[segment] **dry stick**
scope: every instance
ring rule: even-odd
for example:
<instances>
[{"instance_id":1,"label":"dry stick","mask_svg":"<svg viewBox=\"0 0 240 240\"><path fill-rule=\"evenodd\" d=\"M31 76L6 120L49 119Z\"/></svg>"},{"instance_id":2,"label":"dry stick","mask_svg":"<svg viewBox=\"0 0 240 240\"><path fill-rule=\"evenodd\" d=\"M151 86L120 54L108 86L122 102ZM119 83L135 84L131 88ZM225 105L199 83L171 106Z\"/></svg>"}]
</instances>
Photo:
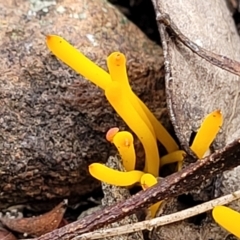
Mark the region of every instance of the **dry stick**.
<instances>
[{"instance_id":1,"label":"dry stick","mask_svg":"<svg viewBox=\"0 0 240 240\"><path fill-rule=\"evenodd\" d=\"M168 14L158 12L157 16L157 20L161 23L162 23L170 30L172 34L176 36L184 45L190 49L199 56L201 57L212 64L220 68L230 72L239 76L240 76L240 63L225 56L216 54L205 49L199 46L193 42L183 34L182 33L175 24L170 18Z\"/></svg>"},{"instance_id":2,"label":"dry stick","mask_svg":"<svg viewBox=\"0 0 240 240\"><path fill-rule=\"evenodd\" d=\"M213 209L215 206L224 205L228 204L240 198L240 190L235 192L207 202L188 209L183 210L178 212L148 220L141 222L126 225L109 229L104 229L84 234L74 238L73 240L90 240L97 239L114 236L126 234L143 230L148 229L152 229L152 228L169 224L189 218L208 211Z\"/></svg>"},{"instance_id":3,"label":"dry stick","mask_svg":"<svg viewBox=\"0 0 240 240\"><path fill-rule=\"evenodd\" d=\"M167 177L154 186L144 191L139 192L123 202L120 202L112 206L107 207L88 216L82 219L67 225L35 239L42 240L68 240L87 232L94 230L103 226L121 219L133 213L142 208L147 207L161 200L163 200L169 197L175 197L188 191L206 180L211 178L217 174L240 165L240 138L222 149L203 159L191 164L186 168Z\"/></svg>"}]
</instances>

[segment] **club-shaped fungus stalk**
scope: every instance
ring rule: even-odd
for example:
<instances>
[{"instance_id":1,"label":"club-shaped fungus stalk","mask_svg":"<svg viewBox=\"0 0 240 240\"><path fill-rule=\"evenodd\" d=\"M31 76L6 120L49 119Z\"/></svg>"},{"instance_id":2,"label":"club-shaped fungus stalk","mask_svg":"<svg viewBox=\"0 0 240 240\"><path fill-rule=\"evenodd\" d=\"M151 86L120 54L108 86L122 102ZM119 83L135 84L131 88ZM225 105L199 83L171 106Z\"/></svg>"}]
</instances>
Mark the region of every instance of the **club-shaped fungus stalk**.
<instances>
[{"instance_id":1,"label":"club-shaped fungus stalk","mask_svg":"<svg viewBox=\"0 0 240 240\"><path fill-rule=\"evenodd\" d=\"M107 63L110 75L113 81L116 81L120 83L124 90L124 93L131 103L136 110L152 132L153 132L157 139L161 142L168 152L172 152L178 150L178 146L176 142L162 125L156 118L148 108L136 95L132 90L128 79L126 67L126 59L123 53L117 52L112 52L107 59Z\"/></svg>"},{"instance_id":2,"label":"club-shaped fungus stalk","mask_svg":"<svg viewBox=\"0 0 240 240\"><path fill-rule=\"evenodd\" d=\"M162 157L160 163L161 163L161 167L162 166L173 163L178 162L182 162L186 153L182 150L177 150Z\"/></svg>"},{"instance_id":3,"label":"club-shaped fungus stalk","mask_svg":"<svg viewBox=\"0 0 240 240\"><path fill-rule=\"evenodd\" d=\"M132 105L146 124L151 131L154 136L155 136L154 130L152 125L146 114L141 107L139 102L140 100L131 89L128 79L126 67L126 61L125 57L122 53L118 52L112 52L107 58L107 64L108 68L112 81L115 81L120 83L125 95L131 103Z\"/></svg>"},{"instance_id":4,"label":"club-shaped fungus stalk","mask_svg":"<svg viewBox=\"0 0 240 240\"><path fill-rule=\"evenodd\" d=\"M136 158L134 146L134 141L133 137L131 133L127 131L120 131L116 132L114 136L109 137L109 136L113 134L114 129L110 129L106 135L113 141L111 141L115 146L117 148L122 160L123 164L124 167L126 171L130 171L135 169Z\"/></svg>"},{"instance_id":5,"label":"club-shaped fungus stalk","mask_svg":"<svg viewBox=\"0 0 240 240\"><path fill-rule=\"evenodd\" d=\"M231 208L223 206L217 206L213 208L212 215L214 219L221 227L225 229L229 232L234 235L238 238L240 238L240 213L239 213L236 211L231 209Z\"/></svg>"},{"instance_id":6,"label":"club-shaped fungus stalk","mask_svg":"<svg viewBox=\"0 0 240 240\"><path fill-rule=\"evenodd\" d=\"M98 163L94 163L90 165L89 166L89 171L92 176L97 179L101 181L112 185L121 186L131 186L136 183L140 182L140 180L144 172L136 170L126 172L122 172L117 170L112 169L102 164Z\"/></svg>"},{"instance_id":7,"label":"club-shaped fungus stalk","mask_svg":"<svg viewBox=\"0 0 240 240\"><path fill-rule=\"evenodd\" d=\"M157 178L152 175L147 173L143 175L142 176L140 181L141 187L142 185L143 190L145 190L154 185L157 184ZM149 209L151 214L151 218L154 218L159 208L159 207L163 201L159 201L161 202L158 202L152 205Z\"/></svg>"},{"instance_id":8,"label":"club-shaped fungus stalk","mask_svg":"<svg viewBox=\"0 0 240 240\"><path fill-rule=\"evenodd\" d=\"M48 47L57 58L58 58L78 73L85 77L87 79L91 81L98 86L104 90L111 80L110 76L107 72L90 60L64 39L62 37L55 35L48 35L46 38L46 42Z\"/></svg>"},{"instance_id":9,"label":"club-shaped fungus stalk","mask_svg":"<svg viewBox=\"0 0 240 240\"><path fill-rule=\"evenodd\" d=\"M205 153L209 148L215 138L221 127L223 122L223 118L222 114L220 110L216 110L207 115L205 119L203 121L198 131L190 148L197 156L200 160L204 155Z\"/></svg>"},{"instance_id":10,"label":"club-shaped fungus stalk","mask_svg":"<svg viewBox=\"0 0 240 240\"><path fill-rule=\"evenodd\" d=\"M141 142L143 146L145 153L145 172L151 173L155 176L158 176L159 168L159 155L156 140L152 133L146 124L135 109L131 104L129 100L127 99L123 90L120 83L116 82L112 82L112 83L108 85L107 89L105 91L105 95L107 99L112 106L118 114L126 123L129 127L137 136Z\"/></svg>"}]
</instances>

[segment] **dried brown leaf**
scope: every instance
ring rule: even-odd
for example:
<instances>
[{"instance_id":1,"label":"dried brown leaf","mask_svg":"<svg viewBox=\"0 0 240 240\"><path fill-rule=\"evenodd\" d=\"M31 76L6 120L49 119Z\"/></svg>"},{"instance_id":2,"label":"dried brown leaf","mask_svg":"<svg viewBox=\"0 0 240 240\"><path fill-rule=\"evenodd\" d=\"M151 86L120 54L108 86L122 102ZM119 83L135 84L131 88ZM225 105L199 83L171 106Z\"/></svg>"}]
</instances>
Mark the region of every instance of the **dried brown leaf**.
<instances>
[{"instance_id":1,"label":"dried brown leaf","mask_svg":"<svg viewBox=\"0 0 240 240\"><path fill-rule=\"evenodd\" d=\"M25 233L32 236L40 236L46 233L50 232L58 227L61 221L66 209L67 205L67 200L64 200L53 209L51 211L44 214L36 217L26 218L17 219L13 219L6 217L2 218L1 221L5 226L14 231L21 233Z\"/></svg>"}]
</instances>

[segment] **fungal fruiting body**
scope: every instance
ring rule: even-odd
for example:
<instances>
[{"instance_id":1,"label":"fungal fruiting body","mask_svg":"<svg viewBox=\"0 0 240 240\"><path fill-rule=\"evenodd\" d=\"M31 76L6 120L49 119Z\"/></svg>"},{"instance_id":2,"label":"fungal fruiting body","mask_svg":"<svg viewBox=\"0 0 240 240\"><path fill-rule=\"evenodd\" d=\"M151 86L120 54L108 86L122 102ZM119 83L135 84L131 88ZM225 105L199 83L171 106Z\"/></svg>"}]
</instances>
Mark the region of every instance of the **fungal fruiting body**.
<instances>
[{"instance_id":1,"label":"fungal fruiting body","mask_svg":"<svg viewBox=\"0 0 240 240\"><path fill-rule=\"evenodd\" d=\"M118 131L114 134L114 133L116 129L110 129L106 135L108 139L111 139L111 141L115 146L118 150L120 155L123 162L123 165L126 171L130 171L135 169L136 156L135 153L134 145L134 141L133 137L131 133L127 131ZM113 136L110 137L110 135L114 135ZM110 130L110 134L109 132Z\"/></svg>"},{"instance_id":2,"label":"fungal fruiting body","mask_svg":"<svg viewBox=\"0 0 240 240\"><path fill-rule=\"evenodd\" d=\"M143 190L145 190L154 185L157 184L157 178L152 175L147 173L147 174L142 175L140 182L141 186L142 186ZM154 218L158 210L160 205L161 205L162 201L161 201L159 202L158 202L152 205L149 209L151 214L151 218Z\"/></svg>"},{"instance_id":3,"label":"fungal fruiting body","mask_svg":"<svg viewBox=\"0 0 240 240\"><path fill-rule=\"evenodd\" d=\"M166 130L141 100L133 93L129 84L126 69L126 61L125 56L121 53L114 53L109 56L108 63L109 70L112 76L103 69L90 60L64 39L62 37L55 35L48 35L46 38L46 42L48 47L54 55L73 69L78 73L82 75L86 78L91 81L102 89L105 90L111 82L113 77L113 81L119 81L125 90L128 89L127 92L130 93L129 101L130 101L135 109L148 127L154 137L154 134L160 142L161 142L168 152L172 152L178 150L178 146L174 140ZM121 78L117 76L120 74ZM114 66L118 65L117 68Z\"/></svg>"},{"instance_id":4,"label":"fungal fruiting body","mask_svg":"<svg viewBox=\"0 0 240 240\"><path fill-rule=\"evenodd\" d=\"M108 85L107 89L105 91L105 95L110 104L137 136L141 142L144 148L145 152L145 171L154 175L154 176L158 176L159 168L159 155L156 140L152 133L146 124L142 119L129 100L125 97L124 92L122 88L120 83L116 82L112 82L112 83Z\"/></svg>"},{"instance_id":5,"label":"fungal fruiting body","mask_svg":"<svg viewBox=\"0 0 240 240\"><path fill-rule=\"evenodd\" d=\"M239 213L236 211L231 209L231 208L223 206L217 206L213 208L212 215L214 219L220 226L228 231L237 237L240 238L240 213Z\"/></svg>"},{"instance_id":6,"label":"fungal fruiting body","mask_svg":"<svg viewBox=\"0 0 240 240\"><path fill-rule=\"evenodd\" d=\"M204 155L205 153L209 148L211 144L215 138L221 127L223 122L223 118L222 114L220 110L216 110L207 115L203 121L198 131L190 148L197 156L200 160Z\"/></svg>"},{"instance_id":7,"label":"fungal fruiting body","mask_svg":"<svg viewBox=\"0 0 240 240\"><path fill-rule=\"evenodd\" d=\"M171 136L158 120L155 117L145 104L140 100L132 90L128 79L126 67L126 59L123 53L118 52L114 52L107 57L107 63L110 75L113 81L119 82L124 89L124 93L129 100L140 116L144 121L151 131L157 138L161 142L168 152L172 152L179 149L177 144Z\"/></svg>"},{"instance_id":8,"label":"fungal fruiting body","mask_svg":"<svg viewBox=\"0 0 240 240\"><path fill-rule=\"evenodd\" d=\"M98 86L104 90L111 80L110 76L107 72L90 60L64 39L62 37L55 35L48 35L46 38L46 42L48 47L52 52L53 54L70 67L78 73L85 77L87 79L91 81Z\"/></svg>"},{"instance_id":9,"label":"fungal fruiting body","mask_svg":"<svg viewBox=\"0 0 240 240\"><path fill-rule=\"evenodd\" d=\"M140 171L135 170L126 172L122 172L117 170L112 169L102 164L98 163L94 163L90 165L89 166L89 171L92 176L97 179L103 182L114 185L119 186L130 186L140 181L141 178L144 173Z\"/></svg>"},{"instance_id":10,"label":"fungal fruiting body","mask_svg":"<svg viewBox=\"0 0 240 240\"><path fill-rule=\"evenodd\" d=\"M106 95L113 96L110 92L111 86L113 81L119 83L124 94L115 92L116 96L121 95L121 99L128 105L119 104L126 110L118 109L117 111L124 120L127 119L129 127L136 133L143 145L145 151L146 159L145 170L155 176L158 176L159 166L159 155L157 147L156 138L161 142L168 152L172 152L178 150L178 146L171 136L146 106L132 91L128 80L126 68L126 61L125 56L121 53L113 53L108 57L107 62L110 74L90 60L64 39L62 37L54 35L48 35L46 38L46 42L48 47L55 56L72 68L77 72L107 92ZM139 122L142 127L142 131L139 126ZM123 111L125 115L121 115Z\"/></svg>"},{"instance_id":11,"label":"fungal fruiting body","mask_svg":"<svg viewBox=\"0 0 240 240\"><path fill-rule=\"evenodd\" d=\"M139 103L138 98L132 90L129 84L126 67L126 61L125 57L122 53L118 52L113 52L108 56L107 60L107 64L108 68L112 81L116 81L116 82L120 83L126 97L130 101L132 105L138 113L150 130L155 137L155 134L152 126L148 118Z\"/></svg>"}]
</instances>

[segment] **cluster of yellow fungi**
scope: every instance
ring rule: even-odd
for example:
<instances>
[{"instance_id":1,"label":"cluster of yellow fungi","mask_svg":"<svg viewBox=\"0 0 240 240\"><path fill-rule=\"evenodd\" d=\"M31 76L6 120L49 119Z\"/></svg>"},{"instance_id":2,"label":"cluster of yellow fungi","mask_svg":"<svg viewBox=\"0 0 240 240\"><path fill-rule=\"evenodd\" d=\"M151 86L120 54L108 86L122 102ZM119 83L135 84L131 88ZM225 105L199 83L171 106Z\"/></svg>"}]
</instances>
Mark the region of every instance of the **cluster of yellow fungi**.
<instances>
[{"instance_id":1,"label":"cluster of yellow fungi","mask_svg":"<svg viewBox=\"0 0 240 240\"><path fill-rule=\"evenodd\" d=\"M135 134L142 143L145 153L145 166L143 171L135 170L136 157L133 137L131 133L127 131L121 131L117 128L113 128L109 130L106 136L107 140L116 146L122 159L125 172L117 171L99 163L94 163L89 166L89 171L92 176L101 181L118 186L131 186L137 183L142 185L143 190L156 184L159 173L160 167L167 164L179 162L178 169L180 171L185 152L181 150L175 141L167 131L148 108L137 96L132 90L128 79L126 67L126 59L123 53L118 52L114 52L107 57L107 65L109 73L98 66L60 36L50 35L46 38L47 45L54 55L77 72L101 88L104 92L107 100L118 114ZM208 115L203 122L190 148L196 155L200 159L204 156L205 152L209 149L210 145L216 136L222 124L222 115L220 111L216 110ZM157 144L157 140L163 145L168 154L160 158ZM154 217L160 203L157 203L150 207L152 217Z\"/></svg>"},{"instance_id":2,"label":"cluster of yellow fungi","mask_svg":"<svg viewBox=\"0 0 240 240\"><path fill-rule=\"evenodd\" d=\"M112 128L107 132L106 137L107 140L115 145L116 149L117 148L123 163L123 165L126 171L131 171L135 169L136 157L134 146L134 140L133 136L130 132L126 131L119 131L119 129L115 127L116 128Z\"/></svg>"}]
</instances>

